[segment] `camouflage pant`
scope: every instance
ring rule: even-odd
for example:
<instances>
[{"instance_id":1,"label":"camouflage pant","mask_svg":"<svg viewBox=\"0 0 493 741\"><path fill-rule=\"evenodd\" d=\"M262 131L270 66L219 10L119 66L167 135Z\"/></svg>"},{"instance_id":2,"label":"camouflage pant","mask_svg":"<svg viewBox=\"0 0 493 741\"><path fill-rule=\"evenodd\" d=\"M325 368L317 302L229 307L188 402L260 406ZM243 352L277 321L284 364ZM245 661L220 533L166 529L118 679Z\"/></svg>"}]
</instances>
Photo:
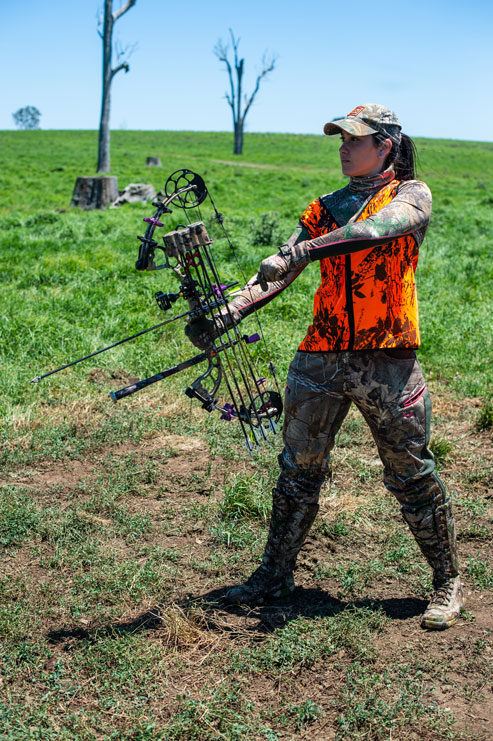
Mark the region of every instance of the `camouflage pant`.
<instances>
[{"instance_id":1,"label":"camouflage pant","mask_svg":"<svg viewBox=\"0 0 493 741\"><path fill-rule=\"evenodd\" d=\"M285 446L281 459L282 470L293 474L299 470L315 474L328 474L330 455L336 435L353 401L368 424L377 445L384 468L384 482L393 491L403 491L413 487L434 471L434 459L427 446L429 441L431 404L420 366L413 351L399 351L399 356L393 351L324 353L297 353L289 369L285 400L285 420L283 434Z\"/></svg>"},{"instance_id":2,"label":"camouflage pant","mask_svg":"<svg viewBox=\"0 0 493 741\"><path fill-rule=\"evenodd\" d=\"M317 513L319 492L325 478L330 470L330 455L336 435L353 401L370 427L384 466L384 483L401 504L401 511L425 557L433 569L436 584L458 573L454 521L451 506L442 483L434 471L434 459L429 447L431 404L420 366L413 351L382 351L367 352L314 353L298 352L289 369L285 399L284 449L279 458L281 473L274 491L271 525L263 563L270 571L282 573L293 569L297 554Z\"/></svg>"}]
</instances>

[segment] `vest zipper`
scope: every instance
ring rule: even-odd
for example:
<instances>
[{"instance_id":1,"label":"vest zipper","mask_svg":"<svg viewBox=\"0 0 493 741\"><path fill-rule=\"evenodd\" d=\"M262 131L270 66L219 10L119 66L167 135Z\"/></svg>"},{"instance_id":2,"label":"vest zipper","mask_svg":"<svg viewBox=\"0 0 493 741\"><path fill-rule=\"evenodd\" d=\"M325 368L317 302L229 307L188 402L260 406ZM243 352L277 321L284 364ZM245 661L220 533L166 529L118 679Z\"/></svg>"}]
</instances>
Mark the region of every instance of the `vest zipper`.
<instances>
[{"instance_id":1,"label":"vest zipper","mask_svg":"<svg viewBox=\"0 0 493 741\"><path fill-rule=\"evenodd\" d=\"M352 292L352 286L351 277L352 273L351 268L351 258L350 254L345 254L345 280L346 302L346 308L348 317L349 331L349 343L348 350L353 350L354 346L355 329L354 320L354 314Z\"/></svg>"}]
</instances>

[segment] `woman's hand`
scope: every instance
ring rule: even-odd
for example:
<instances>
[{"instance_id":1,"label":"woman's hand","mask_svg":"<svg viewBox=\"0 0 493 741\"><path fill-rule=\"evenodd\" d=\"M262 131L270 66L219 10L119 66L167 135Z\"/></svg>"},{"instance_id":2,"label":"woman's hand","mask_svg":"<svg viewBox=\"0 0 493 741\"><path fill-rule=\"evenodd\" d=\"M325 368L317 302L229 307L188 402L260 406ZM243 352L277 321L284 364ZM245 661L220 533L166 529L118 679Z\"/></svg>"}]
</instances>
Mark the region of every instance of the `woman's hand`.
<instances>
[{"instance_id":1,"label":"woman's hand","mask_svg":"<svg viewBox=\"0 0 493 741\"><path fill-rule=\"evenodd\" d=\"M303 241L293 245L286 244L282 246L277 254L269 257L262 261L256 278L264 292L268 290L268 284L278 281L285 277L288 273L294 270L300 270L306 266L311 260L306 241Z\"/></svg>"},{"instance_id":2,"label":"woman's hand","mask_svg":"<svg viewBox=\"0 0 493 741\"><path fill-rule=\"evenodd\" d=\"M257 276L257 280L263 291L268 291L268 283L272 283L280 279L289 272L288 263L281 254L275 254L263 260L259 268Z\"/></svg>"},{"instance_id":3,"label":"woman's hand","mask_svg":"<svg viewBox=\"0 0 493 741\"><path fill-rule=\"evenodd\" d=\"M185 333L189 340L199 349L205 351L211 348L213 341L218 335L215 324L212 320L203 317L185 326Z\"/></svg>"}]
</instances>

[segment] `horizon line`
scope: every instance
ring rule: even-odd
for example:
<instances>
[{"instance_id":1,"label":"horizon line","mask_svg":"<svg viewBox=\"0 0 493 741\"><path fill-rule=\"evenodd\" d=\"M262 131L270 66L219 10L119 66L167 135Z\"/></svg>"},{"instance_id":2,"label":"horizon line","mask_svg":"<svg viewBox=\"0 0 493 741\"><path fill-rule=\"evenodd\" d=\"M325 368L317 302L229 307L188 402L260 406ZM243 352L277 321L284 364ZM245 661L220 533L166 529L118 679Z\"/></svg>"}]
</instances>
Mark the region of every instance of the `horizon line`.
<instances>
[{"instance_id":1,"label":"horizon line","mask_svg":"<svg viewBox=\"0 0 493 741\"><path fill-rule=\"evenodd\" d=\"M110 133L186 133L209 134L225 134L234 136L233 130L183 129L145 129L117 128L115 129L110 129ZM53 132L64 132L99 133L99 128L84 129L66 128L47 128L27 129L8 128L0 129L0 133L23 133L44 132L48 133ZM412 139L424 139L434 141L443 141L486 144L493 144L493 140L489 139L469 139L454 137L433 137L416 134L411 136ZM265 131L246 131L243 136L255 135L292 136L317 137L327 137L322 133L318 134L314 133L301 132Z\"/></svg>"}]
</instances>

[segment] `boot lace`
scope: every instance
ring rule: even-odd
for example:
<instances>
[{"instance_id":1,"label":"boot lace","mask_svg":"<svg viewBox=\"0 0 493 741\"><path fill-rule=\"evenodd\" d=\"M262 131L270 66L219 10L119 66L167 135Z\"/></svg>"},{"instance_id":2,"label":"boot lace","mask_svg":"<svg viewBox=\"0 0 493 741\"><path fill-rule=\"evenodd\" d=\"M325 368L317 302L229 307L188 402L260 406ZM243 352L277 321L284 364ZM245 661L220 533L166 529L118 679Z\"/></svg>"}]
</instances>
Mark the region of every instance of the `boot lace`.
<instances>
[{"instance_id":1,"label":"boot lace","mask_svg":"<svg viewBox=\"0 0 493 741\"><path fill-rule=\"evenodd\" d=\"M431 604L436 605L445 606L449 603L451 599L453 594L454 584L454 580L450 579L443 584L437 589L433 593L431 597Z\"/></svg>"}]
</instances>

